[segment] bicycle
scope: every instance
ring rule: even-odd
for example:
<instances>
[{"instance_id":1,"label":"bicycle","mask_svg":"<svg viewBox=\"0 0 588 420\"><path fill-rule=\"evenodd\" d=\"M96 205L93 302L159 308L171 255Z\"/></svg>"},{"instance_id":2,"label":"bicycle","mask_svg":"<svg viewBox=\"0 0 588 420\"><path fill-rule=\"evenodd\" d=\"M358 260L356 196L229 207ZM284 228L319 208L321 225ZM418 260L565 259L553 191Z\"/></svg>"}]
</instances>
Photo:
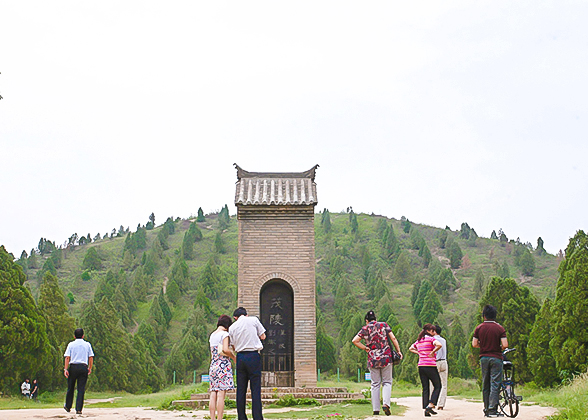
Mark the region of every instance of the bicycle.
<instances>
[{"instance_id":1,"label":"bicycle","mask_svg":"<svg viewBox=\"0 0 588 420\"><path fill-rule=\"evenodd\" d=\"M519 412L519 403L523 400L522 396L517 396L515 393L515 367L513 363L509 361L507 355L512 352L517 350L513 348L508 348L503 351L503 379L499 393L499 403L500 409L505 416L513 418L517 416Z\"/></svg>"}]
</instances>

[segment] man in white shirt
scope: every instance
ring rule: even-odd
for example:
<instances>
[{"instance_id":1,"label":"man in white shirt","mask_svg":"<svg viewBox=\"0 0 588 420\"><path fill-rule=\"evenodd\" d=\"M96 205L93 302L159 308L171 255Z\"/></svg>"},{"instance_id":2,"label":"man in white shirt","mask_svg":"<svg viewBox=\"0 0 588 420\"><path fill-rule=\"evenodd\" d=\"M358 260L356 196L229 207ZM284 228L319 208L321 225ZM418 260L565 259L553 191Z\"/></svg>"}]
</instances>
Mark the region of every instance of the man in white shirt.
<instances>
[{"instance_id":1,"label":"man in white shirt","mask_svg":"<svg viewBox=\"0 0 588 420\"><path fill-rule=\"evenodd\" d=\"M22 395L26 398L30 398L30 384L29 379L25 379L25 380L21 385L21 391Z\"/></svg>"},{"instance_id":2,"label":"man in white shirt","mask_svg":"<svg viewBox=\"0 0 588 420\"><path fill-rule=\"evenodd\" d=\"M81 414L84 400L85 387L88 377L92 370L94 355L91 344L84 340L84 332L82 328L79 328L74 331L75 340L69 343L64 354L65 360L64 371L64 375L68 380L68 387L64 409L69 413L72 406L75 387L77 380L78 388L76 403L76 414Z\"/></svg>"},{"instance_id":3,"label":"man in white shirt","mask_svg":"<svg viewBox=\"0 0 588 420\"><path fill-rule=\"evenodd\" d=\"M263 349L262 341L266 338L265 329L257 317L251 317L247 316L247 312L244 308L240 307L234 311L233 316L236 321L229 327L229 339L237 354L236 371L237 369L237 395L236 399L238 415L238 420L247 420L245 408L246 404L246 396L248 383L250 382L253 420L263 420L261 397L261 356L259 352Z\"/></svg>"},{"instance_id":4,"label":"man in white shirt","mask_svg":"<svg viewBox=\"0 0 588 420\"><path fill-rule=\"evenodd\" d=\"M446 340L440 336L442 329L439 325L435 325L436 335L432 337L441 343L442 345L441 349L438 350L436 354L436 361L437 367L441 381L442 387L438 402L437 409L443 411L446 400L447 394L448 372L447 357L447 347Z\"/></svg>"}]
</instances>

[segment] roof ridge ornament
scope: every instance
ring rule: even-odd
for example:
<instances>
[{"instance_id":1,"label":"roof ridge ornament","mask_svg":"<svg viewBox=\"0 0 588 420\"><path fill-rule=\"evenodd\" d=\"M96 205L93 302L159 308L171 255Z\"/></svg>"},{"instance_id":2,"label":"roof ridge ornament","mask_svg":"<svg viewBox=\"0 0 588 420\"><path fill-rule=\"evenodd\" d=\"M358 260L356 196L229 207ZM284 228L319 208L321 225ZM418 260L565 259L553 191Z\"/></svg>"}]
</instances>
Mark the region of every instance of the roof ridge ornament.
<instances>
[{"instance_id":1,"label":"roof ridge ornament","mask_svg":"<svg viewBox=\"0 0 588 420\"><path fill-rule=\"evenodd\" d=\"M260 172L250 172L243 169L238 165L234 162L234 166L237 171L237 176L238 180L245 178L308 178L314 181L316 169L319 168L319 164L315 165L310 169L306 171L302 172Z\"/></svg>"}]
</instances>

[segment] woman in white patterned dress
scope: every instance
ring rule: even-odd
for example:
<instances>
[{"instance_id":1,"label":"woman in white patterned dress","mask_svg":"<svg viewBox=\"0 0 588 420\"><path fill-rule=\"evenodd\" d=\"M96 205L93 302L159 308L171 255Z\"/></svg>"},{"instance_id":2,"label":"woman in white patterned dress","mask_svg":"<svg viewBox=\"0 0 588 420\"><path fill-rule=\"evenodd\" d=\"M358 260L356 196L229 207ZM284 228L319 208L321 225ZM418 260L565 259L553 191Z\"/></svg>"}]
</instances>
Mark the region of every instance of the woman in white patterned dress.
<instances>
[{"instance_id":1,"label":"woman in white patterned dress","mask_svg":"<svg viewBox=\"0 0 588 420\"><path fill-rule=\"evenodd\" d=\"M230 360L237 361L229 346L229 337L228 330L232 322L231 318L226 315L221 315L217 323L217 328L210 336L211 363L209 372L210 382L210 399L209 404L211 420L222 420L224 409L224 403L226 391L234 389L232 369ZM219 353L219 346L222 351Z\"/></svg>"}]
</instances>

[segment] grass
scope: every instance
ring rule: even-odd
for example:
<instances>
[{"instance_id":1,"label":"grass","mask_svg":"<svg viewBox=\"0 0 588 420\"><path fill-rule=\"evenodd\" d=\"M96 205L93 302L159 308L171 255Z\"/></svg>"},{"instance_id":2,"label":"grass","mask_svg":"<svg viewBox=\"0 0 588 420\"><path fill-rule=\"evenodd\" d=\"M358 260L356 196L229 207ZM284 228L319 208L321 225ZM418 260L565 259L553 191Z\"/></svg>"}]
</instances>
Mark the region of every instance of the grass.
<instances>
[{"instance_id":1,"label":"grass","mask_svg":"<svg viewBox=\"0 0 588 420\"><path fill-rule=\"evenodd\" d=\"M86 400L97 399L109 399L114 398L114 402L103 402L89 405L96 408L105 407L151 407L156 408L164 406L173 400L190 399L190 395L193 393L207 392L208 384L197 384L196 386L192 385L181 385L171 386L157 393L147 394L132 394L124 392L96 392L90 391L86 392ZM39 401L26 400L20 397L6 397L0 398L0 409L52 408L59 408L63 406L65 395L65 388L63 391L53 392L44 392L39 397Z\"/></svg>"}]
</instances>

